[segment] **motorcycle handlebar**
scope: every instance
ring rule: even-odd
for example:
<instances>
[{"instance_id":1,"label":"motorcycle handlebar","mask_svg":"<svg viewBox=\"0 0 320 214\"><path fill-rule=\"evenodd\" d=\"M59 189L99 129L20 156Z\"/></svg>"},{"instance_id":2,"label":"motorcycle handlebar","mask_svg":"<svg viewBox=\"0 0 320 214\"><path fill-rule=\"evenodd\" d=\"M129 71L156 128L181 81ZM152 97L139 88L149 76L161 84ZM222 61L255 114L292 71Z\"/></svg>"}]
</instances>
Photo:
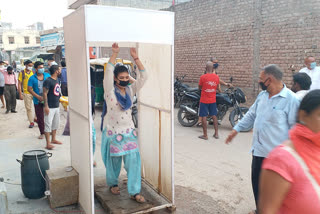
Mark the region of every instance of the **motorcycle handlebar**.
<instances>
[{"instance_id":1,"label":"motorcycle handlebar","mask_svg":"<svg viewBox=\"0 0 320 214\"><path fill-rule=\"evenodd\" d=\"M229 91L233 91L234 89L234 87L229 87L223 91L227 93Z\"/></svg>"}]
</instances>

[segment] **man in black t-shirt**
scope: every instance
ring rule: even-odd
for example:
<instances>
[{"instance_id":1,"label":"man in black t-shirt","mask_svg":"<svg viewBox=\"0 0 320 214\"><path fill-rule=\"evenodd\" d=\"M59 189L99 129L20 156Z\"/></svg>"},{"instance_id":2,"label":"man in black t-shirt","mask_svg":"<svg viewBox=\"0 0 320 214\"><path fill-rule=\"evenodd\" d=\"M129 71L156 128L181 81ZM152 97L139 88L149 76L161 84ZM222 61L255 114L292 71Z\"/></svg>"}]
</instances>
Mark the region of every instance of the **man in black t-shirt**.
<instances>
[{"instance_id":1,"label":"man in black t-shirt","mask_svg":"<svg viewBox=\"0 0 320 214\"><path fill-rule=\"evenodd\" d=\"M45 116L44 114L45 130L45 135L47 144L46 149L52 150L55 147L51 144L62 144L61 142L56 140L56 132L59 127L60 117L59 111L60 87L58 80L58 77L61 73L60 67L57 65L52 65L49 69L51 76L52 77L47 78L43 84L43 92L44 108ZM50 142L50 134L52 131L52 138Z\"/></svg>"}]
</instances>

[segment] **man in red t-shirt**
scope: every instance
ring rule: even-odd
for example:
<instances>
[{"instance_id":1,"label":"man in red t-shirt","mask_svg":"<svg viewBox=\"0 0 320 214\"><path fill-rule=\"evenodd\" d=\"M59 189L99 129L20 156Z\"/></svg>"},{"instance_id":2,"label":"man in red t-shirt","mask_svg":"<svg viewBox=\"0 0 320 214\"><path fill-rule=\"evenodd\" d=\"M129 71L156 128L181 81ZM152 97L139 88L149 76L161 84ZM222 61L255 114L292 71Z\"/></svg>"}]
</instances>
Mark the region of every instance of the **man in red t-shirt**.
<instances>
[{"instance_id":1,"label":"man in red t-shirt","mask_svg":"<svg viewBox=\"0 0 320 214\"><path fill-rule=\"evenodd\" d=\"M212 117L213 117L214 126L215 132L214 136L217 140L218 138L218 123L216 115L217 115L216 94L220 81L219 76L214 73L213 72L213 63L212 63L207 62L206 67L207 73L201 76L200 79L199 84L199 88L201 91L199 117L202 117L202 119L203 135L199 136L199 138L203 139L208 140L207 129L207 116Z\"/></svg>"}]
</instances>

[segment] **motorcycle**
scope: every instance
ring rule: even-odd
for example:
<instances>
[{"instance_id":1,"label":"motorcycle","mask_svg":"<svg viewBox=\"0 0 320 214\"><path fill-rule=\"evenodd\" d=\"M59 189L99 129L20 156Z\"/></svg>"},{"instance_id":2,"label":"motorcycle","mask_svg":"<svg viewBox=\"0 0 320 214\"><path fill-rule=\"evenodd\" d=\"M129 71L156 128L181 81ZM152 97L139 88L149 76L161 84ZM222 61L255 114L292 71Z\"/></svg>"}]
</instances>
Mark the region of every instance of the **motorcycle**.
<instances>
[{"instance_id":1,"label":"motorcycle","mask_svg":"<svg viewBox=\"0 0 320 214\"><path fill-rule=\"evenodd\" d=\"M234 88L232 87L225 90L224 93L219 93L216 95L217 109L218 112L217 117L219 124L221 122L231 107L232 110L229 116L229 120L232 127L233 127L242 119L249 109L246 107L241 107L240 104L246 102L246 96L240 88ZM199 118L198 114L199 112L200 96L201 96L200 92L190 92L184 94L178 113L178 120L181 125L187 127L191 127L197 124ZM243 131L249 131L253 128L248 129ZM232 82L233 78L230 78L230 82Z\"/></svg>"},{"instance_id":2,"label":"motorcycle","mask_svg":"<svg viewBox=\"0 0 320 214\"><path fill-rule=\"evenodd\" d=\"M185 75L181 77L182 78L176 77L174 84L174 107L179 107L181 103L182 99L183 96L185 92L193 92L198 91L198 88L192 88L188 85L183 83L183 80L186 75Z\"/></svg>"}]
</instances>

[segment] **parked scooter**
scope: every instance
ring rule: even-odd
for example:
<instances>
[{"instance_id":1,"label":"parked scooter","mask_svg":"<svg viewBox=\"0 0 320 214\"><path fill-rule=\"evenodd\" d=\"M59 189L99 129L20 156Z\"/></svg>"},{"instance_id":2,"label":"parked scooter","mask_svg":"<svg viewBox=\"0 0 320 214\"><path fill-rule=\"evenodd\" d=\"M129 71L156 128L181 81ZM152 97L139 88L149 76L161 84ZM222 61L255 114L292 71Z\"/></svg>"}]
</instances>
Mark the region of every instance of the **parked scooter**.
<instances>
[{"instance_id":1,"label":"parked scooter","mask_svg":"<svg viewBox=\"0 0 320 214\"><path fill-rule=\"evenodd\" d=\"M245 114L249 109L246 107L241 107L240 104L246 102L246 97L243 91L239 88L232 88L225 89L224 93L218 93L216 96L218 114L217 115L218 122L221 122L226 114L231 107L232 110L229 116L229 120L232 127L233 127L243 118ZM198 117L199 110L200 96L200 92L193 92L189 93L185 93L181 104L178 113L178 120L181 125L187 127L191 127L198 123L199 115ZM250 131L252 128L249 129L244 131ZM229 81L232 82L232 76Z\"/></svg>"}]
</instances>

